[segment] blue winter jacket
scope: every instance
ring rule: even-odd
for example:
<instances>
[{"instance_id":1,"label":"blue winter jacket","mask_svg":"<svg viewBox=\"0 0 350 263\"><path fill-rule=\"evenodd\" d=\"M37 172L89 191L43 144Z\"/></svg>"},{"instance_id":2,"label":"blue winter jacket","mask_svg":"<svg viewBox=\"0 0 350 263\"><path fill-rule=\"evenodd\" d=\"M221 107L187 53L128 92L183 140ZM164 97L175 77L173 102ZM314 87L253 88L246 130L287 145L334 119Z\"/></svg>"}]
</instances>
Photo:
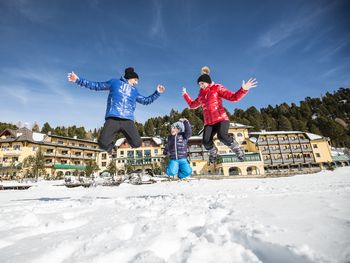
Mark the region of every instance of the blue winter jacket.
<instances>
[{"instance_id":1,"label":"blue winter jacket","mask_svg":"<svg viewBox=\"0 0 350 263\"><path fill-rule=\"evenodd\" d=\"M109 93L107 101L107 106L106 111L105 118L112 117L116 117L126 119L134 120L134 113L136 106L136 102L145 105L151 104L155 100L160 96L160 92L156 91L150 96L146 97L138 93L137 88L129 84L125 78L121 77L120 79L112 79L106 82L97 82L91 81L81 78L77 79L76 82L80 86L88 88L92 90L100 91L101 90L109 90Z\"/></svg>"},{"instance_id":2,"label":"blue winter jacket","mask_svg":"<svg viewBox=\"0 0 350 263\"><path fill-rule=\"evenodd\" d=\"M184 123L185 131L181 132L176 135L169 135L167 139L167 143L164 150L163 154L168 156L173 160L178 159L187 158L187 144L188 140L192 135L192 130L190 124L188 120L186 120L182 123Z\"/></svg>"}]
</instances>

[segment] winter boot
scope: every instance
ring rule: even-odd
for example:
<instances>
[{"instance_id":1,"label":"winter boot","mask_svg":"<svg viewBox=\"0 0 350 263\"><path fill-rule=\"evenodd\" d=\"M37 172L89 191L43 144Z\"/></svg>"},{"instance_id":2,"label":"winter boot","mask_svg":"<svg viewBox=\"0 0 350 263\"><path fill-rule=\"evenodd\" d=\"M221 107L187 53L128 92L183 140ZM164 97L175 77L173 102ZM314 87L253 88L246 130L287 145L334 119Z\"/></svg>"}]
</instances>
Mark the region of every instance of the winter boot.
<instances>
[{"instance_id":1,"label":"winter boot","mask_svg":"<svg viewBox=\"0 0 350 263\"><path fill-rule=\"evenodd\" d=\"M209 150L209 163L215 163L217 159L217 155L218 149L214 146L213 148Z\"/></svg>"},{"instance_id":2,"label":"winter boot","mask_svg":"<svg viewBox=\"0 0 350 263\"><path fill-rule=\"evenodd\" d=\"M235 153L239 161L243 162L244 160L244 154L245 156L244 152L239 146L238 142L234 140L231 144L230 146L229 146L233 153Z\"/></svg>"}]
</instances>

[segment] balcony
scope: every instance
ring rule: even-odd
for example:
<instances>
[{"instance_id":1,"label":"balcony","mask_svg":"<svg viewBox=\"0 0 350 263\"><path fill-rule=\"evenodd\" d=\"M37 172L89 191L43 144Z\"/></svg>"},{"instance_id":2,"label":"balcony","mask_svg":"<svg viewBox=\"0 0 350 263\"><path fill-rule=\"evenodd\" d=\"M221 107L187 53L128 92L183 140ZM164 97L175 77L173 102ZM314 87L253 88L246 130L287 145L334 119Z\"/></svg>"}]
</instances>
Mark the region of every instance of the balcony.
<instances>
[{"instance_id":1,"label":"balcony","mask_svg":"<svg viewBox=\"0 0 350 263\"><path fill-rule=\"evenodd\" d=\"M201 152L204 150L200 147L189 147L189 152Z\"/></svg>"},{"instance_id":2,"label":"balcony","mask_svg":"<svg viewBox=\"0 0 350 263\"><path fill-rule=\"evenodd\" d=\"M279 144L289 144L289 140L278 140Z\"/></svg>"},{"instance_id":3,"label":"balcony","mask_svg":"<svg viewBox=\"0 0 350 263\"><path fill-rule=\"evenodd\" d=\"M310 143L310 141L306 139L299 139L300 143Z\"/></svg>"},{"instance_id":4,"label":"balcony","mask_svg":"<svg viewBox=\"0 0 350 263\"><path fill-rule=\"evenodd\" d=\"M312 148L310 147L306 148L302 148L302 151L305 152L312 152Z\"/></svg>"},{"instance_id":5,"label":"balcony","mask_svg":"<svg viewBox=\"0 0 350 263\"><path fill-rule=\"evenodd\" d=\"M289 148L287 149L281 149L281 152L284 153L290 153L291 151L291 149Z\"/></svg>"},{"instance_id":6,"label":"balcony","mask_svg":"<svg viewBox=\"0 0 350 263\"><path fill-rule=\"evenodd\" d=\"M350 155L344 154L342 155L340 155L332 156L332 160L335 161L350 161Z\"/></svg>"},{"instance_id":7,"label":"balcony","mask_svg":"<svg viewBox=\"0 0 350 263\"><path fill-rule=\"evenodd\" d=\"M270 153L280 153L280 149L270 149Z\"/></svg>"},{"instance_id":8,"label":"balcony","mask_svg":"<svg viewBox=\"0 0 350 263\"><path fill-rule=\"evenodd\" d=\"M297 139L289 139L289 142L292 144L299 143L299 140Z\"/></svg>"},{"instance_id":9,"label":"balcony","mask_svg":"<svg viewBox=\"0 0 350 263\"><path fill-rule=\"evenodd\" d=\"M196 156L190 157L192 156L188 157L191 159L189 160L204 160L203 156Z\"/></svg>"},{"instance_id":10,"label":"balcony","mask_svg":"<svg viewBox=\"0 0 350 263\"><path fill-rule=\"evenodd\" d=\"M235 154L225 154L227 155L222 155L218 157L218 163L228 163L237 162L241 162L236 156ZM244 162L252 162L261 161L260 154L258 153L245 153Z\"/></svg>"},{"instance_id":11,"label":"balcony","mask_svg":"<svg viewBox=\"0 0 350 263\"><path fill-rule=\"evenodd\" d=\"M283 159L283 163L293 163L294 162L293 159Z\"/></svg>"},{"instance_id":12,"label":"balcony","mask_svg":"<svg viewBox=\"0 0 350 263\"><path fill-rule=\"evenodd\" d=\"M53 152L44 152L43 155L46 156L52 156L50 157L55 156L55 153Z\"/></svg>"},{"instance_id":13,"label":"balcony","mask_svg":"<svg viewBox=\"0 0 350 263\"><path fill-rule=\"evenodd\" d=\"M302 151L302 149L300 148L292 149L294 148L291 149L293 153L303 152Z\"/></svg>"},{"instance_id":14,"label":"balcony","mask_svg":"<svg viewBox=\"0 0 350 263\"><path fill-rule=\"evenodd\" d=\"M278 140L269 140L268 144L270 145L277 144L278 144Z\"/></svg>"},{"instance_id":15,"label":"balcony","mask_svg":"<svg viewBox=\"0 0 350 263\"><path fill-rule=\"evenodd\" d=\"M258 145L267 145L267 141L258 141Z\"/></svg>"},{"instance_id":16,"label":"balcony","mask_svg":"<svg viewBox=\"0 0 350 263\"><path fill-rule=\"evenodd\" d=\"M6 156L19 156L20 155L20 151L18 150L13 150L9 151L4 151L3 155Z\"/></svg>"},{"instance_id":17,"label":"balcony","mask_svg":"<svg viewBox=\"0 0 350 263\"><path fill-rule=\"evenodd\" d=\"M272 164L272 163L271 159L266 159L265 161L264 159L264 164L267 165L268 164Z\"/></svg>"},{"instance_id":18,"label":"balcony","mask_svg":"<svg viewBox=\"0 0 350 263\"><path fill-rule=\"evenodd\" d=\"M305 163L304 158L294 158L294 162L297 163L304 163L304 161Z\"/></svg>"},{"instance_id":19,"label":"balcony","mask_svg":"<svg viewBox=\"0 0 350 263\"><path fill-rule=\"evenodd\" d=\"M272 159L272 163L275 164L284 162L283 161L283 159Z\"/></svg>"},{"instance_id":20,"label":"balcony","mask_svg":"<svg viewBox=\"0 0 350 263\"><path fill-rule=\"evenodd\" d=\"M303 158L305 159L305 162L313 162L314 160L314 158L307 157Z\"/></svg>"}]
</instances>

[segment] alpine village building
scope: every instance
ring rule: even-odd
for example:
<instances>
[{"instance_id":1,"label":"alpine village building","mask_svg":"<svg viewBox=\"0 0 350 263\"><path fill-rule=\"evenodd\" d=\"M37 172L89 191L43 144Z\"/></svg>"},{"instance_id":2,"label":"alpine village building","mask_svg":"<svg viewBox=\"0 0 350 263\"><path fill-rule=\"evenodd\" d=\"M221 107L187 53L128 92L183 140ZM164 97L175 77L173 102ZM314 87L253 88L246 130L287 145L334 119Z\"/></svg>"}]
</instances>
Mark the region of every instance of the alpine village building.
<instances>
[{"instance_id":1,"label":"alpine village building","mask_svg":"<svg viewBox=\"0 0 350 263\"><path fill-rule=\"evenodd\" d=\"M218 148L219 158L216 164L208 164L208 152L201 143L202 136L192 136L188 142L188 158L193 170L193 176L211 177L218 176L241 176L245 177L254 176L274 176L284 174L311 173L316 172L331 166L350 166L350 159L348 155L331 156L330 139L314 134L297 131L272 131L248 132L253 127L231 122L229 130L229 134L235 138L241 145L245 152L245 160L241 163L226 145L224 145L214 137L215 144ZM25 127L16 130L6 129L0 133L0 179L19 178L23 177L24 171L18 167L25 158L36 153L40 148L44 156L46 174L46 178L59 178L79 172L83 176L87 162L92 160L96 162L99 168L98 174L107 170L108 165L111 161L115 162L118 174L134 172L145 172L151 174L162 174L165 170L167 159L163 154L164 142L160 137L142 137L142 146L136 149L132 148L124 138L117 140L111 155L100 150L96 141L33 132Z\"/></svg>"}]
</instances>

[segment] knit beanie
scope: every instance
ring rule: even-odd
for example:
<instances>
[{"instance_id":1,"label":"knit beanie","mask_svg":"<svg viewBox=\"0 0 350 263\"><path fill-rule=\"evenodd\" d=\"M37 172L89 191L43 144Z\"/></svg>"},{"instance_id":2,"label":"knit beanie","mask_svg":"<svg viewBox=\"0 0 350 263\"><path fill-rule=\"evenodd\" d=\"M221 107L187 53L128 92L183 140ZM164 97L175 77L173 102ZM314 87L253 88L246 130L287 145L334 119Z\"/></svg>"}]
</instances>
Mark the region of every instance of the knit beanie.
<instances>
[{"instance_id":1,"label":"knit beanie","mask_svg":"<svg viewBox=\"0 0 350 263\"><path fill-rule=\"evenodd\" d=\"M197 83L201 82L205 82L209 84L211 84L212 81L209 75L210 71L209 67L205 66L203 68L202 66L201 73L202 75L198 78Z\"/></svg>"},{"instance_id":2,"label":"knit beanie","mask_svg":"<svg viewBox=\"0 0 350 263\"><path fill-rule=\"evenodd\" d=\"M134 71L134 68L130 67L129 67L125 69L125 73L124 78L127 79L131 79L135 78L139 79L139 78L138 74Z\"/></svg>"},{"instance_id":3,"label":"knit beanie","mask_svg":"<svg viewBox=\"0 0 350 263\"><path fill-rule=\"evenodd\" d=\"M184 132L185 128L183 122L179 121L176 122L171 125L171 128L175 128L179 130L180 132Z\"/></svg>"}]
</instances>

